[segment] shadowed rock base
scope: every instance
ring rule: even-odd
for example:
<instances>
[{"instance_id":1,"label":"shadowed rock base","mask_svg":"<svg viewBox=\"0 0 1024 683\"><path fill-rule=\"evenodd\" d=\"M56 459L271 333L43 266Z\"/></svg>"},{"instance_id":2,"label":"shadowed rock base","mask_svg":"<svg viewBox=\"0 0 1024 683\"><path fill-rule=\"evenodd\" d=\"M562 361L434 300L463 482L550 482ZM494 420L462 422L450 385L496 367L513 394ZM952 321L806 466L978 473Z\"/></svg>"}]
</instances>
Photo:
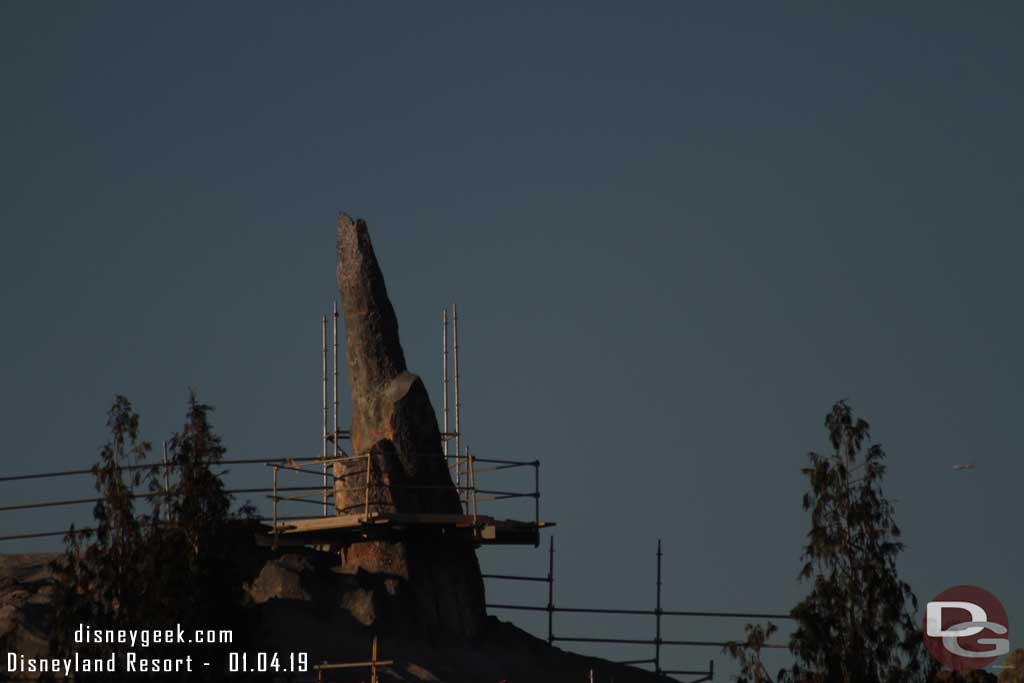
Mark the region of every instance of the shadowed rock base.
<instances>
[{"instance_id":1,"label":"shadowed rock base","mask_svg":"<svg viewBox=\"0 0 1024 683\"><path fill-rule=\"evenodd\" d=\"M472 645L431 643L399 633L383 636L378 624L406 618L403 612L388 611L396 605L387 598L398 586L392 580L376 575L338 573L336 556L307 549L279 556L249 542L249 548L234 557L247 567L245 587L248 618L255 639L246 646L248 652L308 653L308 663L367 661L374 635L380 636L380 657L396 661L378 672L382 682L403 683L438 681L465 683L494 683L503 679L517 683L561 683L587 680L592 669L596 680L623 683L664 683L664 677L597 659L571 654L555 648L509 624L491 617L485 620ZM50 656L49 641L52 636L54 579L49 563L60 557L55 554L0 555L0 649L34 659ZM358 683L369 679L368 669L333 671L327 679L333 683ZM283 683L312 679L284 672L259 679ZM241 680L238 674L225 674L225 680ZM250 540L257 531L250 528L243 535ZM41 676L28 674L24 680L39 681ZM6 677L0 668L0 681Z\"/></svg>"}]
</instances>

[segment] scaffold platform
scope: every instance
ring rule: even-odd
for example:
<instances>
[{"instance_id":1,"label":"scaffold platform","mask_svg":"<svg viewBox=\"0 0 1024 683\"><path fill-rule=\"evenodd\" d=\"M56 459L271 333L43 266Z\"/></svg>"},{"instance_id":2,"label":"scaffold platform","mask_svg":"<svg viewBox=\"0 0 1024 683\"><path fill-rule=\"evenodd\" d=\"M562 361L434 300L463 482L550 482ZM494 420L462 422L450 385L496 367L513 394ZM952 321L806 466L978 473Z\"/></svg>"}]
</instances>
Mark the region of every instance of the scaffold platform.
<instances>
[{"instance_id":1,"label":"scaffold platform","mask_svg":"<svg viewBox=\"0 0 1024 683\"><path fill-rule=\"evenodd\" d=\"M417 532L436 532L462 535L471 539L475 545L539 545L540 529L553 527L555 523L539 521L522 522L479 515L432 513L405 513L372 511L367 513L337 515L283 520L271 525L265 525L258 539L261 544L283 546L326 544L346 544L368 540L381 540L396 537L404 537Z\"/></svg>"}]
</instances>

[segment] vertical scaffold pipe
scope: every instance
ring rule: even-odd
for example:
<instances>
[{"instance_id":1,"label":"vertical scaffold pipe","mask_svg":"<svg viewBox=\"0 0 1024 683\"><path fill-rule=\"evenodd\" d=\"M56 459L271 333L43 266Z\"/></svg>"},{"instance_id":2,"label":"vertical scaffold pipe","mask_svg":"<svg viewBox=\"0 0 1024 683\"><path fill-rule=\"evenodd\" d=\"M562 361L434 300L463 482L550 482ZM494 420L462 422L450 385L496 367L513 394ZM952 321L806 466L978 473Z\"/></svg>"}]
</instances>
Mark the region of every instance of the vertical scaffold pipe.
<instances>
[{"instance_id":1,"label":"vertical scaffold pipe","mask_svg":"<svg viewBox=\"0 0 1024 683\"><path fill-rule=\"evenodd\" d=\"M472 514L475 529L477 520L477 489L475 477L475 459L474 457L467 447L468 475L469 483L472 499Z\"/></svg>"},{"instance_id":2,"label":"vertical scaffold pipe","mask_svg":"<svg viewBox=\"0 0 1024 683\"><path fill-rule=\"evenodd\" d=\"M336 300L333 305L333 409L334 413L333 426L333 457L338 458L340 450L339 443L340 438L339 423L339 402L338 379L338 325L339 315Z\"/></svg>"},{"instance_id":3,"label":"vertical scaffold pipe","mask_svg":"<svg viewBox=\"0 0 1024 683\"><path fill-rule=\"evenodd\" d=\"M554 537L549 537L549 570L547 579L549 584L547 609L548 619L548 645L553 644L553 624L554 602Z\"/></svg>"},{"instance_id":4,"label":"vertical scaffold pipe","mask_svg":"<svg viewBox=\"0 0 1024 683\"><path fill-rule=\"evenodd\" d=\"M458 323L456 304L452 303L452 307L454 382L454 422L456 446L456 484L459 495L462 501L462 475L461 460L462 456L460 411L461 407L460 390Z\"/></svg>"},{"instance_id":5,"label":"vertical scaffold pipe","mask_svg":"<svg viewBox=\"0 0 1024 683\"><path fill-rule=\"evenodd\" d=\"M366 458L366 470L364 496L364 521L369 520L370 489L371 485L371 473L372 453L367 451Z\"/></svg>"},{"instance_id":6,"label":"vertical scaffold pipe","mask_svg":"<svg viewBox=\"0 0 1024 683\"><path fill-rule=\"evenodd\" d=\"M327 461L328 416L327 379L327 320L326 316L322 316L322 340L322 444L322 460ZM327 465L324 461L322 465L322 499L323 507L322 514L326 517L327 511Z\"/></svg>"},{"instance_id":7,"label":"vertical scaffold pipe","mask_svg":"<svg viewBox=\"0 0 1024 683\"><path fill-rule=\"evenodd\" d=\"M447 306L442 311L442 373L443 417L442 446L444 455L448 456L449 424L449 404L448 400L449 396L448 377L448 323Z\"/></svg>"},{"instance_id":8,"label":"vertical scaffold pipe","mask_svg":"<svg viewBox=\"0 0 1024 683\"><path fill-rule=\"evenodd\" d=\"M375 635L372 642L371 659L371 683L378 683L377 663L378 659L378 640L376 635Z\"/></svg>"},{"instance_id":9,"label":"vertical scaffold pipe","mask_svg":"<svg viewBox=\"0 0 1024 683\"><path fill-rule=\"evenodd\" d=\"M535 518L536 536L535 547L539 546L540 539L539 526L540 517L539 508L540 492L539 469L539 460L535 460L533 463L534 473L534 482Z\"/></svg>"},{"instance_id":10,"label":"vertical scaffold pipe","mask_svg":"<svg viewBox=\"0 0 1024 683\"><path fill-rule=\"evenodd\" d=\"M656 596L656 608L655 612L656 620L655 651L655 672L660 674L661 624L662 611L661 607L662 569L662 550L661 539L658 539L657 550Z\"/></svg>"},{"instance_id":11,"label":"vertical scaffold pipe","mask_svg":"<svg viewBox=\"0 0 1024 683\"><path fill-rule=\"evenodd\" d=\"M164 515L165 521L170 521L170 495L169 474L168 451L168 444L165 439L163 442L163 456L164 478Z\"/></svg>"},{"instance_id":12,"label":"vertical scaffold pipe","mask_svg":"<svg viewBox=\"0 0 1024 683\"><path fill-rule=\"evenodd\" d=\"M278 464L273 464L273 502L272 507L274 535L273 545L276 550L277 545L279 529L277 520L278 516L277 512L278 500L277 490L278 474Z\"/></svg>"}]
</instances>

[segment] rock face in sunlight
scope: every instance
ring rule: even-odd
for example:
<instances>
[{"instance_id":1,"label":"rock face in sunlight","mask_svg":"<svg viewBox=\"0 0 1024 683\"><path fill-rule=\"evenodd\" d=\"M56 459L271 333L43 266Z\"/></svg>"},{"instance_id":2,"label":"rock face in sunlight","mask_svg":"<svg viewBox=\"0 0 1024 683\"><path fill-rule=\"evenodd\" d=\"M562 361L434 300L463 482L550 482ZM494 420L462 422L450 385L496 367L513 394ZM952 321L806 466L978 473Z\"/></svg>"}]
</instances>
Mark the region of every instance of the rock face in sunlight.
<instances>
[{"instance_id":1,"label":"rock face in sunlight","mask_svg":"<svg viewBox=\"0 0 1024 683\"><path fill-rule=\"evenodd\" d=\"M400 342L397 317L387 294L384 279L372 247L366 223L341 214L337 226L337 276L343 311L352 411L351 437L355 456L372 457L369 511L412 513L461 513L461 504L442 451L441 434L423 380L408 371ZM475 551L470 541L437 533L395 541L358 542L342 551L346 571L388 575L397 580L395 597L408 603L418 627L429 634L470 639L479 633L485 621L484 588ZM335 464L335 502L339 514L359 513L365 509L366 457Z\"/></svg>"}]
</instances>

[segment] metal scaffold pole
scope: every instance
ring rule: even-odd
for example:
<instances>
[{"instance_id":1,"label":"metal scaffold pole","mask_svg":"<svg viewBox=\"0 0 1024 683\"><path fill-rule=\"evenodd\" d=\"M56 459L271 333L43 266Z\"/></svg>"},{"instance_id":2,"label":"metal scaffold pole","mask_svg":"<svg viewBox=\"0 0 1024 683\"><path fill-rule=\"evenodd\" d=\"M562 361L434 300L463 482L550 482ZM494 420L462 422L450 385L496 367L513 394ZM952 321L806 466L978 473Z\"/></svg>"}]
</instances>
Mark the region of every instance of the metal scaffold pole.
<instances>
[{"instance_id":1,"label":"metal scaffold pole","mask_svg":"<svg viewBox=\"0 0 1024 683\"><path fill-rule=\"evenodd\" d=\"M539 460L535 460L532 464L534 472L534 490L533 494L534 502L534 523L539 529L540 519L540 489ZM540 537L538 532L536 543L534 545L535 547L539 546L540 541Z\"/></svg>"},{"instance_id":2,"label":"metal scaffold pole","mask_svg":"<svg viewBox=\"0 0 1024 683\"><path fill-rule=\"evenodd\" d=\"M656 596L656 607L655 612L656 624L655 647L655 672L660 674L661 670L660 664L661 638L661 625L662 611L661 607L662 571L662 548L661 539L658 539L657 550Z\"/></svg>"},{"instance_id":3,"label":"metal scaffold pole","mask_svg":"<svg viewBox=\"0 0 1024 683\"><path fill-rule=\"evenodd\" d=\"M165 439L163 443L164 491L164 517L165 521L170 521L170 493L169 474L168 451L168 444Z\"/></svg>"},{"instance_id":4,"label":"metal scaffold pole","mask_svg":"<svg viewBox=\"0 0 1024 683\"><path fill-rule=\"evenodd\" d=\"M476 526L477 520L477 494L475 472L475 466L474 457L467 447L468 484L470 489L471 497L471 505L474 527Z\"/></svg>"},{"instance_id":5,"label":"metal scaffold pole","mask_svg":"<svg viewBox=\"0 0 1024 683\"><path fill-rule=\"evenodd\" d=\"M449 405L448 401L449 395L448 379L449 375L448 370L448 316L446 307L442 313L442 372L443 376L442 381L443 411L443 435L442 444L444 456L448 456L449 424Z\"/></svg>"},{"instance_id":6,"label":"metal scaffold pole","mask_svg":"<svg viewBox=\"0 0 1024 683\"><path fill-rule=\"evenodd\" d=\"M336 300L333 304L332 315L333 319L333 331L332 335L333 347L332 361L333 379L333 455L336 460L340 451L339 442L340 438L339 423L338 367L338 325L339 315ZM322 516L328 516L329 502L327 463L323 463L323 505Z\"/></svg>"},{"instance_id":7,"label":"metal scaffold pole","mask_svg":"<svg viewBox=\"0 0 1024 683\"><path fill-rule=\"evenodd\" d=\"M554 597L554 536L549 537L549 570L547 578L548 582L548 602L547 606L548 620L548 644L552 645L554 640L553 631Z\"/></svg>"},{"instance_id":8,"label":"metal scaffold pole","mask_svg":"<svg viewBox=\"0 0 1024 683\"><path fill-rule=\"evenodd\" d=\"M458 327L458 321L456 304L452 303L452 312L454 379L454 422L456 445L456 485L461 501L462 493L462 473L461 460L462 456L460 411L461 407L460 392Z\"/></svg>"},{"instance_id":9,"label":"metal scaffold pole","mask_svg":"<svg viewBox=\"0 0 1024 683\"><path fill-rule=\"evenodd\" d=\"M339 457L340 450L339 443L340 438L339 423L339 401L338 378L338 326L339 314L336 300L333 306L333 407L334 411L333 428L333 458Z\"/></svg>"},{"instance_id":10,"label":"metal scaffold pole","mask_svg":"<svg viewBox=\"0 0 1024 683\"><path fill-rule=\"evenodd\" d=\"M274 537L273 546L276 550L279 531L277 510L278 504L278 465L274 463L273 468L273 498L272 502L273 518L273 523Z\"/></svg>"},{"instance_id":11,"label":"metal scaffold pole","mask_svg":"<svg viewBox=\"0 0 1024 683\"><path fill-rule=\"evenodd\" d=\"M322 439L322 458L326 462L328 455L327 448L328 426L327 372L327 320L326 316L322 316L322 336ZM327 516L327 464L324 462L322 466L323 474L323 516Z\"/></svg>"}]
</instances>

